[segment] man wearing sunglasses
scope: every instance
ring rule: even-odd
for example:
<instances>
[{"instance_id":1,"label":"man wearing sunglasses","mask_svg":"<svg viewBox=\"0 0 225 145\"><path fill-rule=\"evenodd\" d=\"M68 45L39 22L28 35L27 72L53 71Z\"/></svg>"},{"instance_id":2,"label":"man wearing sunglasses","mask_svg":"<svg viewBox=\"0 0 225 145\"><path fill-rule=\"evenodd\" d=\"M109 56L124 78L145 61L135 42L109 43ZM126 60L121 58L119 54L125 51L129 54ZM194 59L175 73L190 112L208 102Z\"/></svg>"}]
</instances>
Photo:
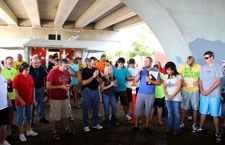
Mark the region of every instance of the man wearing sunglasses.
<instances>
[{"instance_id":1,"label":"man wearing sunglasses","mask_svg":"<svg viewBox=\"0 0 225 145\"><path fill-rule=\"evenodd\" d=\"M199 86L200 90L200 109L201 119L199 129L195 131L192 132L197 133L203 133L203 128L206 118L207 115L211 115L213 118L216 134L215 132L215 137L217 142L221 142L222 140L221 135L219 132L219 118L221 115L222 106L221 105L221 100L220 85L222 81L223 74L222 71L222 67L214 62L214 53L210 51L208 51L204 53L204 58L206 63L207 64L202 67L200 75L200 82Z\"/></svg>"}]
</instances>

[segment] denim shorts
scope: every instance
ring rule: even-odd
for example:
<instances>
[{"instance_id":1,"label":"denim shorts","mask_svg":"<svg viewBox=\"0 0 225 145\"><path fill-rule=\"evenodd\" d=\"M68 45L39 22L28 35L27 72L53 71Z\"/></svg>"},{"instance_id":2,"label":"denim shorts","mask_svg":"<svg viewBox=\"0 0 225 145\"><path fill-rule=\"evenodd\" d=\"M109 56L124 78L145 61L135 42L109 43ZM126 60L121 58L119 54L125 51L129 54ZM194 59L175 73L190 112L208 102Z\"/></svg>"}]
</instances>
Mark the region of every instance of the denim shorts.
<instances>
[{"instance_id":1,"label":"denim shorts","mask_svg":"<svg viewBox=\"0 0 225 145\"><path fill-rule=\"evenodd\" d=\"M32 113L33 105L29 106L16 106L17 111L16 115L17 113L16 118L16 123L18 126L22 126L26 123L27 124L31 124L32 120Z\"/></svg>"},{"instance_id":2,"label":"denim shorts","mask_svg":"<svg viewBox=\"0 0 225 145\"><path fill-rule=\"evenodd\" d=\"M216 98L210 98L200 95L200 108L199 112L204 115L208 115L209 114L214 117L220 117L222 112L222 106L221 99L220 97Z\"/></svg>"}]
</instances>

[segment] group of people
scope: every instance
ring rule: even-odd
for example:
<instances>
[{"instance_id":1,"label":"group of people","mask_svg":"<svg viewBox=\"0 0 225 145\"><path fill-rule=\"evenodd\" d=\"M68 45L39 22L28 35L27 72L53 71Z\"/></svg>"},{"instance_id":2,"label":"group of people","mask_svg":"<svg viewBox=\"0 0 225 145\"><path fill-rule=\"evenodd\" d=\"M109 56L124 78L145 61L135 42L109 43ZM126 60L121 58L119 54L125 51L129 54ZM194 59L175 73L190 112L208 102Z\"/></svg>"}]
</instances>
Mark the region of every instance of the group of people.
<instances>
[{"instance_id":1,"label":"group of people","mask_svg":"<svg viewBox=\"0 0 225 145\"><path fill-rule=\"evenodd\" d=\"M140 130L138 124L140 115L146 115L145 131L149 129L148 124L151 119L154 112L156 106L159 111L158 115L161 116L161 108L164 101L160 101L159 96L164 97L165 95L165 100L167 111L168 111L167 128L166 132L171 133L177 135L181 133L181 128L185 128L185 116L187 111L191 109L193 110L193 118L192 133L198 134L203 133L204 129L203 129L207 115L211 115L213 118L215 129L215 137L216 141L221 142L222 140L219 122L221 115L225 115L225 112L222 113L222 106L221 85L223 77L222 67L214 62L215 57L213 52L209 51L204 53L204 58L206 63L207 64L201 67L198 63L197 65L193 56L188 56L186 64L177 69L175 64L172 62L167 62L165 65L166 74L163 77L163 71L160 72L159 65L158 64L154 65L157 69L151 67L152 59L146 56L145 62L145 66L143 70L136 77L136 81L140 80L139 90L137 95L136 102L136 110L135 108L136 121L134 131ZM197 120L198 110L201 114L200 121L200 126L197 125ZM159 72L154 78L152 75L155 70ZM159 124L162 124L160 116L159 118ZM151 75L148 73L151 72ZM152 110L152 113L149 111ZM148 82L146 85L146 81ZM224 126L225 128L225 121Z\"/></svg>"},{"instance_id":2,"label":"group of people","mask_svg":"<svg viewBox=\"0 0 225 145\"><path fill-rule=\"evenodd\" d=\"M185 127L185 116L187 111L193 109L193 118L192 133L202 133L207 114L213 117L215 128L215 136L217 141L222 141L219 125L219 119L222 114L221 86L223 75L221 66L214 62L214 55L212 51L208 51L203 55L207 65L201 66L196 64L193 56L187 57L187 62L178 69L173 62L167 62L163 69L160 62L156 61L154 65L151 57L146 57L144 61L144 66L141 70L135 67L135 61L132 57L128 62L128 67L124 67L125 60L122 56L118 59L116 67L106 61L106 55L102 55L99 62L96 57L91 57L86 61L86 65L82 63L81 58L76 58L77 65L71 56L68 56L64 59L58 59L57 56L52 57L52 62L47 70L41 63L40 58L36 55L33 56L30 64L22 60L22 56L18 54L18 61L14 62L12 57L5 57L4 66L0 65L0 84L2 87L0 91L0 108L0 145L10 145L5 139L6 126L10 129L13 125L13 113L16 109L16 122L19 132L19 140L23 142L27 141L27 136L35 136L39 135L31 127L34 115L34 106L38 106L39 123L49 123L45 116L45 106L43 100L46 92L50 101L50 116L53 127L52 139L57 140L61 140L57 127L60 121L64 120L64 131L66 135L72 135L76 133L70 128L69 120L72 116L71 110L70 97L74 99L75 108L80 108L80 94L82 98L83 124L83 130L90 133L89 117L91 111L93 129L104 129L100 123L99 118L99 108L100 98L102 98L104 109L105 127L112 127L118 125L117 110L117 103L119 100L123 108L125 119L129 121L134 119L135 123L133 131L137 131L140 129L139 124L141 116L145 116L145 123L144 128L147 132L151 121L156 108L158 115L158 124L163 125L162 117L164 105L166 103L168 117L166 133L181 134L181 128ZM130 102L132 102L132 87L135 83L137 93L134 113L136 118L132 118L129 114ZM200 124L198 127L197 119L198 109L201 115ZM24 134L23 127L26 123L26 136ZM17 65L15 68L12 64Z\"/></svg>"}]
</instances>

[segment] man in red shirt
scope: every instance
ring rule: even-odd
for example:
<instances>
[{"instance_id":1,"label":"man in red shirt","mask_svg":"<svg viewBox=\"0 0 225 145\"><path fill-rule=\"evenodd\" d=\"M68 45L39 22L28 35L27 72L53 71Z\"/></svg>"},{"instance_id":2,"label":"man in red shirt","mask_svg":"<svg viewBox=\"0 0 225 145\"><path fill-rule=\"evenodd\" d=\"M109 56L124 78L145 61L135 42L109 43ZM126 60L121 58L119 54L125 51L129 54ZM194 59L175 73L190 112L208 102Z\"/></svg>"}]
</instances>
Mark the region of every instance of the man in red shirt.
<instances>
[{"instance_id":1,"label":"man in red shirt","mask_svg":"<svg viewBox=\"0 0 225 145\"><path fill-rule=\"evenodd\" d=\"M68 92L70 88L71 84L70 86L71 81L69 72L67 71L68 67L68 63L67 59L61 59L60 62L60 64L58 68L52 69L48 75L47 80L47 84L46 86L49 91L50 105L50 118L52 119L53 123L53 136L52 136L54 140L60 140L60 138L57 132L57 125L60 120L63 119L64 123L65 134L70 135L76 134L71 130L69 126L69 119L71 112L70 104L69 99Z\"/></svg>"}]
</instances>

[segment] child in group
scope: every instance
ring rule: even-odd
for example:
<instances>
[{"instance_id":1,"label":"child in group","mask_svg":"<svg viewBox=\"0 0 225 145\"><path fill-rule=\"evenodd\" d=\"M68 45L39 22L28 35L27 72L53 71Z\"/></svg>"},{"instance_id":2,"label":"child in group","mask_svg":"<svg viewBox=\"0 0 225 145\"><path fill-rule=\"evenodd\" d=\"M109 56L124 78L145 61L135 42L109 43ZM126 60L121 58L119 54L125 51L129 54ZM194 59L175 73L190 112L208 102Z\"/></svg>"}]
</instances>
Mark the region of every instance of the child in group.
<instances>
[{"instance_id":1,"label":"child in group","mask_svg":"<svg viewBox=\"0 0 225 145\"><path fill-rule=\"evenodd\" d=\"M112 70L112 66L110 65L106 65L104 69L104 73L103 82L101 83L101 87L103 98L104 109L105 115L105 120L108 127L111 127L116 125L117 123L116 113L117 111L117 105L115 96L114 91L114 87L117 86L116 80L114 80ZM110 107L111 105L112 114L111 119L109 113Z\"/></svg>"}]
</instances>

